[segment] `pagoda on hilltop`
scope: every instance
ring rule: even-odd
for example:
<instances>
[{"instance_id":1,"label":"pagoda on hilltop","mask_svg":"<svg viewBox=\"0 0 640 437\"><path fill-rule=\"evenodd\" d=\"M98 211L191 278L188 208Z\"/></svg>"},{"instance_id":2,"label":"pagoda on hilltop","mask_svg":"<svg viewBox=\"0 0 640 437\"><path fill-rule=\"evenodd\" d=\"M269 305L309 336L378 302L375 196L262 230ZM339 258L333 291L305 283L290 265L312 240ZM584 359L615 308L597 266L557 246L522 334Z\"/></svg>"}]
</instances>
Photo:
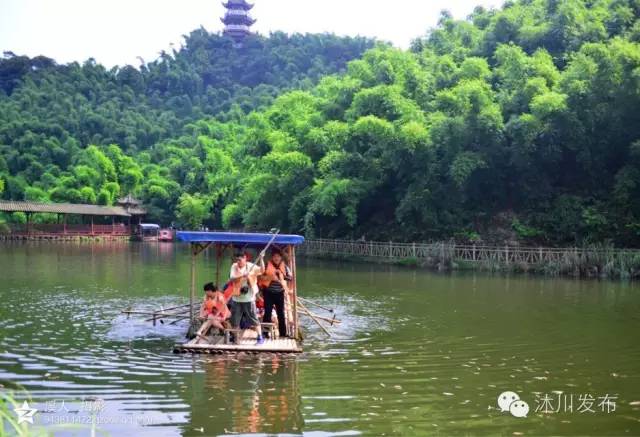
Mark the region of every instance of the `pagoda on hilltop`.
<instances>
[{"instance_id":1,"label":"pagoda on hilltop","mask_svg":"<svg viewBox=\"0 0 640 437\"><path fill-rule=\"evenodd\" d=\"M234 41L234 45L241 48L243 40L252 33L250 28L256 21L250 17L249 11L255 6L245 0L227 0L227 2L222 4L227 10L224 16L221 20L225 25L223 34L231 37Z\"/></svg>"}]
</instances>

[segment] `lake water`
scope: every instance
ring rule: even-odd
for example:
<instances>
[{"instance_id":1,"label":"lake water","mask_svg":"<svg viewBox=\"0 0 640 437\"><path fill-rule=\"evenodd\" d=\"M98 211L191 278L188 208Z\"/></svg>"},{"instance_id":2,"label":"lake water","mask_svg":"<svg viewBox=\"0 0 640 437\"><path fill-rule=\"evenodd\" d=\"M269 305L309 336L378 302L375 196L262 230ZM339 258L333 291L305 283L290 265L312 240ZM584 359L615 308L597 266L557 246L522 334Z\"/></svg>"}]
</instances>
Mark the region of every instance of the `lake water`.
<instances>
[{"instance_id":1,"label":"lake water","mask_svg":"<svg viewBox=\"0 0 640 437\"><path fill-rule=\"evenodd\" d=\"M188 299L189 259L185 246L154 244L81 245L7 244L0 247L0 385L17 391L37 409L34 427L63 435L89 435L92 429L115 435L305 434L310 435L640 435L640 284L630 283L462 274L447 275L386 266L298 260L299 294L335 309L342 323L330 341L307 320L305 353L299 356L235 357L173 355L172 344L182 341L186 325L159 324L156 328L138 318L127 319L119 313L124 307L151 308L183 303ZM513 390L531 407L527 418L518 418L497 408L498 394ZM200 261L198 284L214 278L214 261L204 256Z\"/></svg>"}]
</instances>

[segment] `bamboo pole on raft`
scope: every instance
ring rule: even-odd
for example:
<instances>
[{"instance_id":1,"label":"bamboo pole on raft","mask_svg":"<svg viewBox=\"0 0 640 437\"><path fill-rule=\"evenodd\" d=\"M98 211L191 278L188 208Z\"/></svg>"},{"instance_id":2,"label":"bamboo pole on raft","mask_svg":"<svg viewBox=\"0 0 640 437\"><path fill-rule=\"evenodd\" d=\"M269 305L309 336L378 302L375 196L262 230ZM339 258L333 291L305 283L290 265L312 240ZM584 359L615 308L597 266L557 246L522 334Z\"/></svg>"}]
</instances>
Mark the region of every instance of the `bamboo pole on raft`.
<instances>
[{"instance_id":1,"label":"bamboo pole on raft","mask_svg":"<svg viewBox=\"0 0 640 437\"><path fill-rule=\"evenodd\" d=\"M294 328L293 337L299 340L299 324L298 309L297 286L297 273L296 269L295 248L293 245L289 245L289 250L290 260L293 278L293 297L292 302L293 308Z\"/></svg>"},{"instance_id":2,"label":"bamboo pole on raft","mask_svg":"<svg viewBox=\"0 0 640 437\"><path fill-rule=\"evenodd\" d=\"M190 297L190 309L189 314L190 326L193 326L193 321L194 315L193 306L195 298L195 291L196 277L195 279L196 271L196 259L197 249L192 245L191 250L192 248L191 265L191 274Z\"/></svg>"}]
</instances>

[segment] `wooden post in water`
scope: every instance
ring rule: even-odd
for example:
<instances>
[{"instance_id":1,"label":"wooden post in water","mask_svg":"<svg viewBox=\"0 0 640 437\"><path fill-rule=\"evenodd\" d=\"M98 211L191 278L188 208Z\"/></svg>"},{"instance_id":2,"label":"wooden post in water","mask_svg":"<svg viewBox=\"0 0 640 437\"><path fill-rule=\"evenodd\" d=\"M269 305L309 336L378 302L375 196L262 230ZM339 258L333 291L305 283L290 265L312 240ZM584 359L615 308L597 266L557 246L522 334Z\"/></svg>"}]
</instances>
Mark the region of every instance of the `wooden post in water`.
<instances>
[{"instance_id":1,"label":"wooden post in water","mask_svg":"<svg viewBox=\"0 0 640 437\"><path fill-rule=\"evenodd\" d=\"M509 249L508 245L505 245L505 263L508 267L509 263Z\"/></svg>"}]
</instances>

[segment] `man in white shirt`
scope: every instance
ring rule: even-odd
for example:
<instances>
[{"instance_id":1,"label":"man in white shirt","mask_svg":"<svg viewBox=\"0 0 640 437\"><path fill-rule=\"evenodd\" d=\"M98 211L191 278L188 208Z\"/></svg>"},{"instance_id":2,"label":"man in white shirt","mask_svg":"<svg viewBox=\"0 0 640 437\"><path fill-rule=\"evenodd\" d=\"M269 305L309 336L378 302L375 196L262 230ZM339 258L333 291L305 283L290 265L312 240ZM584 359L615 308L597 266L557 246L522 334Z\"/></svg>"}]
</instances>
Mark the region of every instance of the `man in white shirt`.
<instances>
[{"instance_id":1,"label":"man in white shirt","mask_svg":"<svg viewBox=\"0 0 640 437\"><path fill-rule=\"evenodd\" d=\"M232 295L233 304L232 305L231 323L234 329L240 329L240 323L244 315L251 324L251 328L257 332L257 344L264 343L261 327L257 314L256 301L256 297L259 291L257 281L258 276L263 274L265 269L264 262L264 255L261 253L258 260L258 265L248 262L247 257L245 253L237 253L235 257L236 262L231 266L230 276L234 289Z\"/></svg>"}]
</instances>

